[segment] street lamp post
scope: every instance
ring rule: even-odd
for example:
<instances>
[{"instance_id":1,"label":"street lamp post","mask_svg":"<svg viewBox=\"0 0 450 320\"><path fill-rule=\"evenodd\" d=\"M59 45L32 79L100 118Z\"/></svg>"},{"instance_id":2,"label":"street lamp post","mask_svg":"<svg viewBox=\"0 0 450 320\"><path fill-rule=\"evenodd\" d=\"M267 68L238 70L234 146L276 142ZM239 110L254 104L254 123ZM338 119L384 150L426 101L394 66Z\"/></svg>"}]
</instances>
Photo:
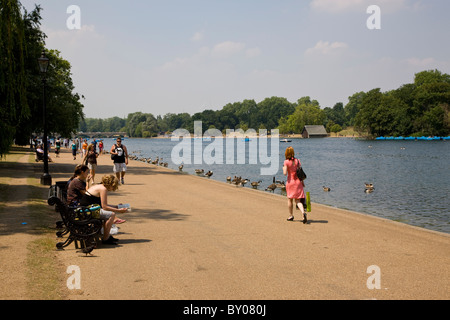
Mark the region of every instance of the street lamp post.
<instances>
[{"instance_id":1,"label":"street lamp post","mask_svg":"<svg viewBox=\"0 0 450 320\"><path fill-rule=\"evenodd\" d=\"M41 185L52 185L52 178L49 173L48 164L48 148L47 135L46 112L46 100L45 102L46 94L46 74L48 69L49 61L45 54L45 49L39 59L38 57L38 62L41 74L42 74L43 90L43 133L44 155L44 172L41 178Z\"/></svg>"}]
</instances>

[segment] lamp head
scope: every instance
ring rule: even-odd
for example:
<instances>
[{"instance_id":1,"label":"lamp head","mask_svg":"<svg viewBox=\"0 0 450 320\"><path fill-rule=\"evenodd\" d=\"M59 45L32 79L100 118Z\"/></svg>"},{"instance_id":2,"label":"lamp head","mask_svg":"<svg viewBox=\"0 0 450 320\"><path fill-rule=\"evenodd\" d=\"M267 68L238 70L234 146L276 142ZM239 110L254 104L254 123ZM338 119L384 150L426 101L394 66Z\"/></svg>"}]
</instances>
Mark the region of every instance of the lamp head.
<instances>
[{"instance_id":1,"label":"lamp head","mask_svg":"<svg viewBox=\"0 0 450 320\"><path fill-rule=\"evenodd\" d=\"M38 60L40 72L45 74L47 72L49 64L49 60L46 56L45 54L45 50L43 50L40 58L38 58Z\"/></svg>"}]
</instances>

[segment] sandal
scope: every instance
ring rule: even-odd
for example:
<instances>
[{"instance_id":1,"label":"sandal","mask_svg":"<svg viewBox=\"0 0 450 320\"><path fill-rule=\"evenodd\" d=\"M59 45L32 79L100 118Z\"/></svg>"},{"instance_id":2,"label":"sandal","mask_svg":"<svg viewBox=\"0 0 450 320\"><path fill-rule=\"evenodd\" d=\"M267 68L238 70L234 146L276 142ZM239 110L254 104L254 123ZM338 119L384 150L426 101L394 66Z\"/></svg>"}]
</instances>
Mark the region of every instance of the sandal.
<instances>
[{"instance_id":1,"label":"sandal","mask_svg":"<svg viewBox=\"0 0 450 320\"><path fill-rule=\"evenodd\" d=\"M122 219L118 219L114 221L114 224L121 224L127 221Z\"/></svg>"},{"instance_id":2,"label":"sandal","mask_svg":"<svg viewBox=\"0 0 450 320\"><path fill-rule=\"evenodd\" d=\"M294 220L294 216L292 216L288 218L287 221L293 221Z\"/></svg>"}]
</instances>

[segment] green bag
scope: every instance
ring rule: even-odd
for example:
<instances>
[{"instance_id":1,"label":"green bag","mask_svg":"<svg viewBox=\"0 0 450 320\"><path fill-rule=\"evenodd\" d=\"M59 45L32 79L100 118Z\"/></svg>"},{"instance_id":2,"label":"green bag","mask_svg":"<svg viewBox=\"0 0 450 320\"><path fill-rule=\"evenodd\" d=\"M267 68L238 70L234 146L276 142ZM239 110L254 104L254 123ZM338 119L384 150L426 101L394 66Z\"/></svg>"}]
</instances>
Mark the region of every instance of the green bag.
<instances>
[{"instance_id":1,"label":"green bag","mask_svg":"<svg viewBox=\"0 0 450 320\"><path fill-rule=\"evenodd\" d=\"M307 212L311 212L311 205L310 196L310 192L308 192L307 191L306 196Z\"/></svg>"}]
</instances>

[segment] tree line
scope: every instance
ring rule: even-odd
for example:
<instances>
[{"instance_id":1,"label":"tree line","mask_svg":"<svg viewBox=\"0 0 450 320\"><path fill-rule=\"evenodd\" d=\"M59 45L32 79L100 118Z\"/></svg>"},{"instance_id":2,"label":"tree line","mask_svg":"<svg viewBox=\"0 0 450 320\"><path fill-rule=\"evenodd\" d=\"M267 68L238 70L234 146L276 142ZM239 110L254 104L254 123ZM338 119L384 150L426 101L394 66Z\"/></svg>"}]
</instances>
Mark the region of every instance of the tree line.
<instances>
[{"instance_id":1,"label":"tree line","mask_svg":"<svg viewBox=\"0 0 450 320\"><path fill-rule=\"evenodd\" d=\"M353 127L361 134L369 138L381 136L444 136L450 133L449 109L450 103L450 75L442 73L438 70L428 70L416 74L413 83L402 85L399 89L383 92L378 88L365 92L358 92L350 96L347 104L337 103L332 107L321 108L319 102L307 96L299 99L293 103L282 97L269 97L258 103L253 100L245 100L241 102L228 103L219 110L206 110L191 115L187 113L171 113L155 116L150 113L135 112L129 114L125 120L117 117L105 119L86 119L81 122L80 131L105 132L118 131L125 132L131 137L153 137L162 132L170 132L182 127L193 133L194 121L202 121L203 131L212 128L220 129L224 134L227 129L279 129L281 134L300 133L305 125L324 125L328 132L338 132L348 127Z\"/></svg>"},{"instance_id":2,"label":"tree line","mask_svg":"<svg viewBox=\"0 0 450 320\"><path fill-rule=\"evenodd\" d=\"M0 157L5 155L9 150L13 142L19 145L27 145L34 134L41 134L43 130L43 83L37 60L41 55L42 51L46 50L46 55L49 59L49 67L46 76L46 121L49 132L56 133L63 136L70 136L78 130L80 120L84 117L80 94L73 92L74 88L71 76L71 66L69 62L61 57L59 51L45 49L45 34L40 30L41 14L41 7L37 5L30 13L16 0L0 0L0 140Z\"/></svg>"}]
</instances>

